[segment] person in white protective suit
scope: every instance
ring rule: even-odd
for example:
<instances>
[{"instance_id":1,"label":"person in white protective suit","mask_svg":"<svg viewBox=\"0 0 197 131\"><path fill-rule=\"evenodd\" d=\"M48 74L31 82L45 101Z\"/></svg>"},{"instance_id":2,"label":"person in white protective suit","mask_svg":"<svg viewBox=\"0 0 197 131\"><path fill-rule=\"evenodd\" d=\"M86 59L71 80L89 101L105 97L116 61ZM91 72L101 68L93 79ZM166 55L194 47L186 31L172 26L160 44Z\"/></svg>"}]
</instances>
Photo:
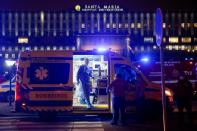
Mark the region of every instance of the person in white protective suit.
<instances>
[{"instance_id":1,"label":"person in white protective suit","mask_svg":"<svg viewBox=\"0 0 197 131\"><path fill-rule=\"evenodd\" d=\"M91 85L90 78L94 78L92 77L92 73L89 67L88 68L89 60L90 59L86 58L84 60L85 63L79 67L79 69L77 73L77 81L78 85L81 85L82 93L84 95L82 95L85 99L87 106L88 110L89 109L93 107L90 101L90 93Z\"/></svg>"}]
</instances>

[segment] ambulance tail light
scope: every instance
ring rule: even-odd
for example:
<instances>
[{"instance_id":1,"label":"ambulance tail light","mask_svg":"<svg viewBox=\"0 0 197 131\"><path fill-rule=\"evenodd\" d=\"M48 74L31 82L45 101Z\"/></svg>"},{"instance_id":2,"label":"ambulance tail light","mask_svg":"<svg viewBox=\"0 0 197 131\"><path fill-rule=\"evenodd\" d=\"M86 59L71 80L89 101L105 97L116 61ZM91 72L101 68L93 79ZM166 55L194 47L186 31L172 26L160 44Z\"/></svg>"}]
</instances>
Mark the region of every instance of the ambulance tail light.
<instances>
[{"instance_id":1,"label":"ambulance tail light","mask_svg":"<svg viewBox=\"0 0 197 131\"><path fill-rule=\"evenodd\" d=\"M16 82L15 93L15 101L19 101L21 98L20 91L20 87L18 82Z\"/></svg>"},{"instance_id":2,"label":"ambulance tail light","mask_svg":"<svg viewBox=\"0 0 197 131\"><path fill-rule=\"evenodd\" d=\"M173 94L172 90L168 89L165 89L165 94L168 98L170 103L173 103L174 99L173 101Z\"/></svg>"}]
</instances>

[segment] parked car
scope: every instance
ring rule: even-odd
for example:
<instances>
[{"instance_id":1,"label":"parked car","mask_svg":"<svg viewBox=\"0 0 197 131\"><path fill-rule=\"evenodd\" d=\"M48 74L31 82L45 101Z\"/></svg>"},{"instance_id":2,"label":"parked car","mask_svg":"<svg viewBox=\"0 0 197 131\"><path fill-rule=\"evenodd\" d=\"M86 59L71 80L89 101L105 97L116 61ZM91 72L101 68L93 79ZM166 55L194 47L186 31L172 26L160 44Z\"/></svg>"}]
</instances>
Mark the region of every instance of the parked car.
<instances>
[{"instance_id":1,"label":"parked car","mask_svg":"<svg viewBox=\"0 0 197 131\"><path fill-rule=\"evenodd\" d=\"M10 85L10 81L8 80L6 81L5 81L1 83L0 84L0 101L3 102L8 102L9 101L9 97ZM15 81L12 80L11 83L12 81L11 86L11 100L14 101L15 95Z\"/></svg>"}]
</instances>

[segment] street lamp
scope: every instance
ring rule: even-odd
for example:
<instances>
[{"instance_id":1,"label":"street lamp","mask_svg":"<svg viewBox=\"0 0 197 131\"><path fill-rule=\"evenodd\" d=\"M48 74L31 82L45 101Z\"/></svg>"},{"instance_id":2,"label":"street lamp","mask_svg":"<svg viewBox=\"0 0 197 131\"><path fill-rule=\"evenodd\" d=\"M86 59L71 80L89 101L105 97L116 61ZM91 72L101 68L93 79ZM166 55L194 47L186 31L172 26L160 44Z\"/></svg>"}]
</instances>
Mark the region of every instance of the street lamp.
<instances>
[{"instance_id":1,"label":"street lamp","mask_svg":"<svg viewBox=\"0 0 197 131\"><path fill-rule=\"evenodd\" d=\"M6 65L9 69L9 86L10 84L9 93L9 106L13 105L12 104L11 95L12 88L11 90L12 83L12 81L11 70L12 68L15 63L15 61L13 60L5 60Z\"/></svg>"}]
</instances>

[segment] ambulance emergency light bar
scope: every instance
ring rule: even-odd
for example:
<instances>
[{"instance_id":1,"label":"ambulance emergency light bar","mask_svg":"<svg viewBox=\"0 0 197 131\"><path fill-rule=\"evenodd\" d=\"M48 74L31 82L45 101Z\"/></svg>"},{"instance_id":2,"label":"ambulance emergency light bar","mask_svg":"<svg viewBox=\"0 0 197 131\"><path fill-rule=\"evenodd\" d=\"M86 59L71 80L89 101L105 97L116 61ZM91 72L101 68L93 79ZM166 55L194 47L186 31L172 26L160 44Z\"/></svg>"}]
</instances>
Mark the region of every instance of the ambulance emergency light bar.
<instances>
[{"instance_id":1,"label":"ambulance emergency light bar","mask_svg":"<svg viewBox=\"0 0 197 131\"><path fill-rule=\"evenodd\" d=\"M147 57L143 57L139 60L142 62L146 62L145 63L149 62L149 58Z\"/></svg>"}]
</instances>

